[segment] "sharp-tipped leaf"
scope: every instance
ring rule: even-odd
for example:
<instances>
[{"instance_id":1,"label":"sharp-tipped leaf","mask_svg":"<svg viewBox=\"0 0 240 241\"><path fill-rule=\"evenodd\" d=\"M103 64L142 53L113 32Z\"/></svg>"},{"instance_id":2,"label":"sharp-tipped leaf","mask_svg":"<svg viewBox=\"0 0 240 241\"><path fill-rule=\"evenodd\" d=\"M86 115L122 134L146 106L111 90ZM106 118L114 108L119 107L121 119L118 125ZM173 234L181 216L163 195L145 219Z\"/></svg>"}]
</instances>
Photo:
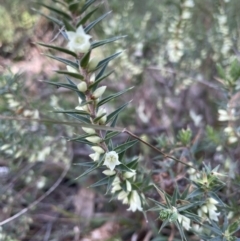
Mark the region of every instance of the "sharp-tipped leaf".
<instances>
[{"instance_id":1,"label":"sharp-tipped leaf","mask_svg":"<svg viewBox=\"0 0 240 241\"><path fill-rule=\"evenodd\" d=\"M56 86L57 88L61 87L72 90L77 91L78 91L77 87L70 84L61 83L48 81L43 81L46 83Z\"/></svg>"},{"instance_id":2,"label":"sharp-tipped leaf","mask_svg":"<svg viewBox=\"0 0 240 241\"><path fill-rule=\"evenodd\" d=\"M108 39L97 41L92 42L91 44L91 48L93 49L106 44L113 42L126 37L126 34L125 36L121 36L113 37Z\"/></svg>"},{"instance_id":3,"label":"sharp-tipped leaf","mask_svg":"<svg viewBox=\"0 0 240 241\"><path fill-rule=\"evenodd\" d=\"M70 15L64 11L60 10L62 9L55 8L44 3L40 2L33 2L44 7L50 10L51 11L52 11L62 16L63 17L69 19L67 20L71 20L72 19Z\"/></svg>"},{"instance_id":4,"label":"sharp-tipped leaf","mask_svg":"<svg viewBox=\"0 0 240 241\"><path fill-rule=\"evenodd\" d=\"M85 12L88 8L88 7L92 5L96 0L88 0L82 8L81 11L81 13Z\"/></svg>"},{"instance_id":5,"label":"sharp-tipped leaf","mask_svg":"<svg viewBox=\"0 0 240 241\"><path fill-rule=\"evenodd\" d=\"M75 179L77 179L82 177L90 173L96 169L98 168L98 163L95 163L93 166L88 169L82 174Z\"/></svg>"},{"instance_id":6,"label":"sharp-tipped leaf","mask_svg":"<svg viewBox=\"0 0 240 241\"><path fill-rule=\"evenodd\" d=\"M110 139L119 134L119 132L114 132L110 131L112 132L108 132L105 137L104 140L105 141L109 140Z\"/></svg>"},{"instance_id":7,"label":"sharp-tipped leaf","mask_svg":"<svg viewBox=\"0 0 240 241\"><path fill-rule=\"evenodd\" d=\"M77 73L65 71L61 71L57 70L55 72L59 74L69 75L69 76L82 80L85 78L83 76Z\"/></svg>"},{"instance_id":8,"label":"sharp-tipped leaf","mask_svg":"<svg viewBox=\"0 0 240 241\"><path fill-rule=\"evenodd\" d=\"M88 64L90 59L91 51L88 51L82 58L80 63L81 67L86 68Z\"/></svg>"},{"instance_id":9,"label":"sharp-tipped leaf","mask_svg":"<svg viewBox=\"0 0 240 241\"><path fill-rule=\"evenodd\" d=\"M63 21L65 28L67 31L71 31L75 32L76 30L76 29L68 20L64 19L63 20Z\"/></svg>"},{"instance_id":10,"label":"sharp-tipped leaf","mask_svg":"<svg viewBox=\"0 0 240 241\"><path fill-rule=\"evenodd\" d=\"M118 146L115 148L114 147L114 151L117 151L115 152L119 153L123 152L128 149L134 145L139 141L137 140L134 140L127 142Z\"/></svg>"},{"instance_id":11,"label":"sharp-tipped leaf","mask_svg":"<svg viewBox=\"0 0 240 241\"><path fill-rule=\"evenodd\" d=\"M110 11L101 16L97 19L89 24L84 28L85 33L89 33L90 30L98 23L102 20L108 15L112 12Z\"/></svg>"},{"instance_id":12,"label":"sharp-tipped leaf","mask_svg":"<svg viewBox=\"0 0 240 241\"><path fill-rule=\"evenodd\" d=\"M91 167L95 164L92 162L85 162L81 163L82 162L78 163L73 163L73 165L82 166L87 167Z\"/></svg>"},{"instance_id":13,"label":"sharp-tipped leaf","mask_svg":"<svg viewBox=\"0 0 240 241\"><path fill-rule=\"evenodd\" d=\"M108 184L108 181L109 177L106 177L102 179L95 183L90 186L91 187L95 187L104 185Z\"/></svg>"},{"instance_id":14,"label":"sharp-tipped leaf","mask_svg":"<svg viewBox=\"0 0 240 241\"><path fill-rule=\"evenodd\" d=\"M121 53L122 52L118 52L108 57L103 60L100 61L94 71L95 71L104 66L106 69L106 64L107 64L112 60L119 56Z\"/></svg>"},{"instance_id":15,"label":"sharp-tipped leaf","mask_svg":"<svg viewBox=\"0 0 240 241\"><path fill-rule=\"evenodd\" d=\"M77 57L76 53L73 52L65 48L63 48L56 46L43 43L39 42L37 44L42 46L45 47L52 49L57 50L61 52L63 52L74 57Z\"/></svg>"},{"instance_id":16,"label":"sharp-tipped leaf","mask_svg":"<svg viewBox=\"0 0 240 241\"><path fill-rule=\"evenodd\" d=\"M108 123L117 116L120 112L124 110L125 108L129 103L130 102L126 103L113 112L107 116L106 125Z\"/></svg>"},{"instance_id":17,"label":"sharp-tipped leaf","mask_svg":"<svg viewBox=\"0 0 240 241\"><path fill-rule=\"evenodd\" d=\"M45 54L46 56L56 60L72 67L76 69L77 71L78 69L78 64L75 62L68 60L64 58L59 57Z\"/></svg>"},{"instance_id":18,"label":"sharp-tipped leaf","mask_svg":"<svg viewBox=\"0 0 240 241\"><path fill-rule=\"evenodd\" d=\"M60 26L63 26L64 25L63 22L51 16L49 16L34 8L31 9L35 12L36 12L42 16L43 16L52 22Z\"/></svg>"},{"instance_id":19,"label":"sharp-tipped leaf","mask_svg":"<svg viewBox=\"0 0 240 241\"><path fill-rule=\"evenodd\" d=\"M81 19L79 21L77 24L77 27L81 26L79 25L84 25L87 21L98 8L99 7L96 8L88 13Z\"/></svg>"},{"instance_id":20,"label":"sharp-tipped leaf","mask_svg":"<svg viewBox=\"0 0 240 241\"><path fill-rule=\"evenodd\" d=\"M80 115L89 116L89 113L85 112L86 111L72 110L56 110L51 112L57 113L72 114L76 114Z\"/></svg>"},{"instance_id":21,"label":"sharp-tipped leaf","mask_svg":"<svg viewBox=\"0 0 240 241\"><path fill-rule=\"evenodd\" d=\"M103 76L98 79L96 79L94 83L89 86L89 89L91 89L92 87L93 91L97 88L97 87L100 82L112 74L114 71L110 71L110 72Z\"/></svg>"},{"instance_id":22,"label":"sharp-tipped leaf","mask_svg":"<svg viewBox=\"0 0 240 241\"><path fill-rule=\"evenodd\" d=\"M131 87L127 89L119 92L115 94L113 94L103 99L98 103L98 107L106 103L119 96L123 94L132 89L134 88L132 87Z\"/></svg>"}]
</instances>

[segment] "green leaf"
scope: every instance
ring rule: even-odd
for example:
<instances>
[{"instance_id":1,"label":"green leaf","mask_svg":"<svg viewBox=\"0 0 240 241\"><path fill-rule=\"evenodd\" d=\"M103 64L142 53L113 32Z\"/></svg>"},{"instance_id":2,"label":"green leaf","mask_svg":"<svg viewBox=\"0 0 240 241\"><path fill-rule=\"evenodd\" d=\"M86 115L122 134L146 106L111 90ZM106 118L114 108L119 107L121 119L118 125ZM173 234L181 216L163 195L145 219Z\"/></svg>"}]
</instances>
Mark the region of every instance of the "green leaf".
<instances>
[{"instance_id":1,"label":"green leaf","mask_svg":"<svg viewBox=\"0 0 240 241\"><path fill-rule=\"evenodd\" d=\"M224 80L226 79L226 75L224 70L221 65L217 63L216 65L218 74L220 77L221 78Z\"/></svg>"},{"instance_id":2,"label":"green leaf","mask_svg":"<svg viewBox=\"0 0 240 241\"><path fill-rule=\"evenodd\" d=\"M68 20L64 19L63 20L64 26L67 31L71 31L76 32L76 29Z\"/></svg>"},{"instance_id":3,"label":"green leaf","mask_svg":"<svg viewBox=\"0 0 240 241\"><path fill-rule=\"evenodd\" d=\"M93 88L93 92L95 90L100 82L112 74L114 71L112 71L103 76L98 79L95 80L94 83L89 86L89 89Z\"/></svg>"},{"instance_id":4,"label":"green leaf","mask_svg":"<svg viewBox=\"0 0 240 241\"><path fill-rule=\"evenodd\" d=\"M106 66L105 65L109 63L109 62L117 57L122 53L120 52L118 52L100 61L97 66L95 70L93 71L95 71L102 67L103 65L106 69Z\"/></svg>"},{"instance_id":5,"label":"green leaf","mask_svg":"<svg viewBox=\"0 0 240 241\"><path fill-rule=\"evenodd\" d=\"M98 163L94 163L94 165L88 169L82 174L75 179L77 179L82 177L90 173L96 169L98 168Z\"/></svg>"},{"instance_id":6,"label":"green leaf","mask_svg":"<svg viewBox=\"0 0 240 241\"><path fill-rule=\"evenodd\" d=\"M128 142L127 142L118 146L115 148L114 147L114 151L116 151L118 153L124 152L125 151L134 145L139 141L137 140L133 140Z\"/></svg>"},{"instance_id":7,"label":"green leaf","mask_svg":"<svg viewBox=\"0 0 240 241\"><path fill-rule=\"evenodd\" d=\"M98 23L102 20L108 15L112 12L110 11L101 16L97 19L89 24L84 28L85 33L89 33L92 28Z\"/></svg>"},{"instance_id":8,"label":"green leaf","mask_svg":"<svg viewBox=\"0 0 240 241\"><path fill-rule=\"evenodd\" d=\"M238 60L236 59L231 63L230 70L230 74L234 82L240 77L240 64Z\"/></svg>"},{"instance_id":9,"label":"green leaf","mask_svg":"<svg viewBox=\"0 0 240 241\"><path fill-rule=\"evenodd\" d=\"M83 106L84 101L86 104L86 98L84 93L80 92L77 88L76 84L70 79L67 77L66 76L67 81L73 86L76 87L77 91L76 91L78 95L83 102L82 104Z\"/></svg>"},{"instance_id":10,"label":"green leaf","mask_svg":"<svg viewBox=\"0 0 240 241\"><path fill-rule=\"evenodd\" d=\"M126 103L120 107L116 110L112 112L112 113L107 116L106 125L108 123L117 116L120 112L124 110L125 108L130 102Z\"/></svg>"},{"instance_id":11,"label":"green leaf","mask_svg":"<svg viewBox=\"0 0 240 241\"><path fill-rule=\"evenodd\" d=\"M83 122L83 123L90 124L91 123L89 119L84 116L77 114L73 114L69 113L66 115L68 115ZM89 128L91 128L90 126Z\"/></svg>"},{"instance_id":12,"label":"green leaf","mask_svg":"<svg viewBox=\"0 0 240 241\"><path fill-rule=\"evenodd\" d=\"M76 69L77 70L78 70L78 66L79 67L77 63L66 59L64 58L59 57L46 54L43 54L46 56L56 60L72 67Z\"/></svg>"},{"instance_id":13,"label":"green leaf","mask_svg":"<svg viewBox=\"0 0 240 241\"><path fill-rule=\"evenodd\" d=\"M34 8L31 9L35 12L36 12L42 16L43 16L52 22L60 26L63 26L64 25L63 22L53 17L49 16Z\"/></svg>"},{"instance_id":14,"label":"green leaf","mask_svg":"<svg viewBox=\"0 0 240 241\"><path fill-rule=\"evenodd\" d=\"M126 37L126 35L124 36L118 36L103 40L97 41L93 41L91 44L91 48L93 49L106 44L113 42Z\"/></svg>"},{"instance_id":15,"label":"green leaf","mask_svg":"<svg viewBox=\"0 0 240 241\"><path fill-rule=\"evenodd\" d=\"M112 186L112 184L115 178L115 175L111 176L110 176L108 180L108 184L106 192L106 194L109 192Z\"/></svg>"},{"instance_id":16,"label":"green leaf","mask_svg":"<svg viewBox=\"0 0 240 241\"><path fill-rule=\"evenodd\" d=\"M138 160L140 159L137 158L135 159L125 165L129 168L135 170L138 164Z\"/></svg>"},{"instance_id":17,"label":"green leaf","mask_svg":"<svg viewBox=\"0 0 240 241\"><path fill-rule=\"evenodd\" d=\"M108 184L109 179L108 181L109 177L106 177L102 179L95 183L90 186L91 187L96 187Z\"/></svg>"},{"instance_id":18,"label":"green leaf","mask_svg":"<svg viewBox=\"0 0 240 241\"><path fill-rule=\"evenodd\" d=\"M76 53L73 52L65 48L63 48L56 46L43 43L39 42L38 42L35 44L41 45L41 46L49 48L60 51L61 52L63 52L77 58L77 57Z\"/></svg>"},{"instance_id":19,"label":"green leaf","mask_svg":"<svg viewBox=\"0 0 240 241\"><path fill-rule=\"evenodd\" d=\"M90 59L91 51L88 51L82 58L80 64L82 68L86 68L88 64Z\"/></svg>"},{"instance_id":20,"label":"green leaf","mask_svg":"<svg viewBox=\"0 0 240 241\"><path fill-rule=\"evenodd\" d=\"M69 75L69 76L82 80L85 78L83 76L77 73L65 71L61 71L57 70L55 72L59 74Z\"/></svg>"},{"instance_id":21,"label":"green leaf","mask_svg":"<svg viewBox=\"0 0 240 241\"><path fill-rule=\"evenodd\" d=\"M57 88L61 87L75 91L78 91L77 87L70 84L61 83L48 81L43 81L46 83L56 86Z\"/></svg>"},{"instance_id":22,"label":"green leaf","mask_svg":"<svg viewBox=\"0 0 240 241\"><path fill-rule=\"evenodd\" d=\"M121 95L132 89L133 89L133 87L129 87L131 88L126 89L115 94L113 94L103 99L98 103L98 107L99 107L104 104Z\"/></svg>"},{"instance_id":23,"label":"green leaf","mask_svg":"<svg viewBox=\"0 0 240 241\"><path fill-rule=\"evenodd\" d=\"M98 7L88 13L81 19L79 21L76 26L79 27L80 25L84 25L87 21L98 8Z\"/></svg>"},{"instance_id":24,"label":"green leaf","mask_svg":"<svg viewBox=\"0 0 240 241\"><path fill-rule=\"evenodd\" d=\"M172 198L171 202L172 204L172 206L176 206L176 203L178 195L178 190L179 189L175 188Z\"/></svg>"},{"instance_id":25,"label":"green leaf","mask_svg":"<svg viewBox=\"0 0 240 241\"><path fill-rule=\"evenodd\" d=\"M239 221L235 221L235 222L229 225L228 230L229 234L234 234L239 228Z\"/></svg>"},{"instance_id":26,"label":"green leaf","mask_svg":"<svg viewBox=\"0 0 240 241\"><path fill-rule=\"evenodd\" d=\"M110 131L109 133L108 131L104 138L104 141L106 141L110 139L119 134L119 132L114 132Z\"/></svg>"},{"instance_id":27,"label":"green leaf","mask_svg":"<svg viewBox=\"0 0 240 241\"><path fill-rule=\"evenodd\" d=\"M82 115L89 116L89 113L85 112L86 111L72 110L55 110L51 112L57 113L72 114L77 114L80 115L78 114Z\"/></svg>"},{"instance_id":28,"label":"green leaf","mask_svg":"<svg viewBox=\"0 0 240 241\"><path fill-rule=\"evenodd\" d=\"M72 20L72 17L67 13L61 10L62 9L55 8L41 2L32 2L35 3L44 7L62 16L63 17L69 19L67 20Z\"/></svg>"},{"instance_id":29,"label":"green leaf","mask_svg":"<svg viewBox=\"0 0 240 241\"><path fill-rule=\"evenodd\" d=\"M122 171L127 172L131 172L132 170L125 165L123 164L121 164L115 167L115 169L119 171L121 171L124 172Z\"/></svg>"},{"instance_id":30,"label":"green leaf","mask_svg":"<svg viewBox=\"0 0 240 241\"><path fill-rule=\"evenodd\" d=\"M85 162L81 163L82 162L78 163L73 163L73 165L75 165L87 167L91 167L95 164L92 162Z\"/></svg>"},{"instance_id":31,"label":"green leaf","mask_svg":"<svg viewBox=\"0 0 240 241\"><path fill-rule=\"evenodd\" d=\"M87 10L89 6L90 6L97 0L88 0L82 8L81 10L81 14Z\"/></svg>"},{"instance_id":32,"label":"green leaf","mask_svg":"<svg viewBox=\"0 0 240 241\"><path fill-rule=\"evenodd\" d=\"M100 78L95 80L94 83L89 86L89 89L93 89L93 91L96 90L99 83L106 78L111 74L114 72L112 71L110 71L110 72L106 74Z\"/></svg>"}]
</instances>

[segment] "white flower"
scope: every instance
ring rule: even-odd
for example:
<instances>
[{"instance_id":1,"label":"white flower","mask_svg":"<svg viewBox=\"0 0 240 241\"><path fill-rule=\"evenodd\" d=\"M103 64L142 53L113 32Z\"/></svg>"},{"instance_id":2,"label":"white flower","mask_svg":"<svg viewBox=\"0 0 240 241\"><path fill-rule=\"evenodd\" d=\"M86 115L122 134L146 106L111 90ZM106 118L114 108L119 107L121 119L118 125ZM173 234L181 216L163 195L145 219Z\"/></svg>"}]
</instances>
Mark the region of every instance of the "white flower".
<instances>
[{"instance_id":1,"label":"white flower","mask_svg":"<svg viewBox=\"0 0 240 241\"><path fill-rule=\"evenodd\" d=\"M94 129L90 128L82 127L83 131L87 133L88 134L95 134L96 133Z\"/></svg>"},{"instance_id":2,"label":"white flower","mask_svg":"<svg viewBox=\"0 0 240 241\"><path fill-rule=\"evenodd\" d=\"M106 165L110 170L114 170L115 166L121 164L118 159L118 155L115 151L111 151L107 153L106 154L105 160L103 164L104 165Z\"/></svg>"},{"instance_id":3,"label":"white flower","mask_svg":"<svg viewBox=\"0 0 240 241\"><path fill-rule=\"evenodd\" d=\"M103 148L99 146L92 146L91 148L96 152L100 154L104 153L105 152Z\"/></svg>"},{"instance_id":4,"label":"white flower","mask_svg":"<svg viewBox=\"0 0 240 241\"><path fill-rule=\"evenodd\" d=\"M194 7L194 5L195 5L193 0L186 0L184 3L185 8L186 7L190 7L188 8Z\"/></svg>"},{"instance_id":5,"label":"white flower","mask_svg":"<svg viewBox=\"0 0 240 241\"><path fill-rule=\"evenodd\" d=\"M85 33L83 27L81 26L80 25L76 31L77 32L70 31L66 31L66 33L68 37L69 40L68 45L67 45L70 50L76 53L87 53L89 50L91 46L90 40L91 36Z\"/></svg>"},{"instance_id":6,"label":"white flower","mask_svg":"<svg viewBox=\"0 0 240 241\"><path fill-rule=\"evenodd\" d=\"M93 92L92 96L93 94L93 97L97 99L97 98L101 97L104 92L105 92L106 88L106 86L102 86L98 88Z\"/></svg>"},{"instance_id":7,"label":"white flower","mask_svg":"<svg viewBox=\"0 0 240 241\"><path fill-rule=\"evenodd\" d=\"M228 121L229 120L229 116L227 111L222 109L219 109L218 112L219 115L218 120L221 121Z\"/></svg>"},{"instance_id":8,"label":"white flower","mask_svg":"<svg viewBox=\"0 0 240 241\"><path fill-rule=\"evenodd\" d=\"M126 181L126 188L129 193L132 189L131 183L127 180Z\"/></svg>"},{"instance_id":9,"label":"white flower","mask_svg":"<svg viewBox=\"0 0 240 241\"><path fill-rule=\"evenodd\" d=\"M83 81L77 85L78 90L84 93L84 91L85 93L88 88L86 82Z\"/></svg>"},{"instance_id":10,"label":"white flower","mask_svg":"<svg viewBox=\"0 0 240 241\"><path fill-rule=\"evenodd\" d=\"M125 192L123 189L118 195L118 200L124 200L122 201L123 203L124 204L128 204L128 198L129 192Z\"/></svg>"},{"instance_id":11,"label":"white flower","mask_svg":"<svg viewBox=\"0 0 240 241\"><path fill-rule=\"evenodd\" d=\"M217 201L216 200L212 198L208 198L205 205L202 206L198 211L198 215L203 218L208 220L209 221L206 217L207 212L208 213L209 219L216 221L218 221L218 216L221 214L216 212L217 208L215 205L219 202Z\"/></svg>"},{"instance_id":12,"label":"white flower","mask_svg":"<svg viewBox=\"0 0 240 241\"><path fill-rule=\"evenodd\" d=\"M182 224L183 227L187 230L189 230L190 229L190 225L191 221L188 217L184 216L185 215L178 214L178 220L180 224Z\"/></svg>"},{"instance_id":13,"label":"white flower","mask_svg":"<svg viewBox=\"0 0 240 241\"><path fill-rule=\"evenodd\" d=\"M100 154L98 153L92 153L94 154L90 154L89 157L95 162L99 160Z\"/></svg>"},{"instance_id":14,"label":"white flower","mask_svg":"<svg viewBox=\"0 0 240 241\"><path fill-rule=\"evenodd\" d=\"M107 176L112 176L116 174L116 171L112 170L114 171L108 170L104 170L106 171L101 172Z\"/></svg>"},{"instance_id":15,"label":"white flower","mask_svg":"<svg viewBox=\"0 0 240 241\"><path fill-rule=\"evenodd\" d=\"M137 210L142 211L141 200L139 195L136 190L133 190L131 193L131 195L129 201L129 205L130 205L129 209L126 210L134 212Z\"/></svg>"},{"instance_id":16,"label":"white flower","mask_svg":"<svg viewBox=\"0 0 240 241\"><path fill-rule=\"evenodd\" d=\"M100 137L96 136L89 136L91 137L87 137L86 140L93 143L98 143L102 141L102 139Z\"/></svg>"}]
</instances>

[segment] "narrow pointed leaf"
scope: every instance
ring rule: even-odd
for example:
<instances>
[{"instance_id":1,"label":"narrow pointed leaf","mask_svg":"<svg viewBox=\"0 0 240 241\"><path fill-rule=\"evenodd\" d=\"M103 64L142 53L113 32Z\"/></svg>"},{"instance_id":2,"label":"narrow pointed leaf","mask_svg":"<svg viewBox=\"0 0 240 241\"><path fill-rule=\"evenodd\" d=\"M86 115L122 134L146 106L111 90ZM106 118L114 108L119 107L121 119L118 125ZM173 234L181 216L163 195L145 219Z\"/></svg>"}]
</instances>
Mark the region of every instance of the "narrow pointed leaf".
<instances>
[{"instance_id":1,"label":"narrow pointed leaf","mask_svg":"<svg viewBox=\"0 0 240 241\"><path fill-rule=\"evenodd\" d=\"M89 89L93 88L93 90L95 90L100 82L112 74L114 71L110 71L110 72L103 76L98 79L96 79L94 83L89 86Z\"/></svg>"},{"instance_id":2,"label":"narrow pointed leaf","mask_svg":"<svg viewBox=\"0 0 240 241\"><path fill-rule=\"evenodd\" d=\"M114 147L114 152L115 150L118 154L119 153L123 152L128 149L134 145L139 141L137 140L133 140L131 141L130 141L126 143L120 145L115 148Z\"/></svg>"},{"instance_id":3,"label":"narrow pointed leaf","mask_svg":"<svg viewBox=\"0 0 240 241\"><path fill-rule=\"evenodd\" d=\"M82 162L78 163L73 163L73 165L79 166L90 167L91 167L95 164L92 162L85 162L81 163Z\"/></svg>"},{"instance_id":4,"label":"narrow pointed leaf","mask_svg":"<svg viewBox=\"0 0 240 241\"><path fill-rule=\"evenodd\" d=\"M100 61L97 66L95 70L93 71L95 71L102 67L103 65L106 69L106 66L105 65L109 63L109 62L117 57L122 53L120 52L118 52L106 58L105 59Z\"/></svg>"},{"instance_id":5,"label":"narrow pointed leaf","mask_svg":"<svg viewBox=\"0 0 240 241\"><path fill-rule=\"evenodd\" d=\"M120 112L124 110L125 108L129 103L130 102L126 103L113 112L107 116L107 119L106 124L110 122L111 120L115 118L115 116L117 116Z\"/></svg>"},{"instance_id":6,"label":"narrow pointed leaf","mask_svg":"<svg viewBox=\"0 0 240 241\"><path fill-rule=\"evenodd\" d=\"M55 82L47 81L43 81L46 83L56 86L57 88L61 87L76 91L78 91L77 87L69 84Z\"/></svg>"},{"instance_id":7,"label":"narrow pointed leaf","mask_svg":"<svg viewBox=\"0 0 240 241\"><path fill-rule=\"evenodd\" d=\"M96 187L108 184L108 181L109 177L106 177L102 179L95 183L90 186L91 187Z\"/></svg>"},{"instance_id":8,"label":"narrow pointed leaf","mask_svg":"<svg viewBox=\"0 0 240 241\"><path fill-rule=\"evenodd\" d=\"M70 55L74 57L77 57L76 53L73 52L65 48L60 47L56 46L43 43L39 42L37 44L42 46L45 47L60 51L61 52L63 52Z\"/></svg>"},{"instance_id":9,"label":"narrow pointed leaf","mask_svg":"<svg viewBox=\"0 0 240 241\"><path fill-rule=\"evenodd\" d=\"M75 114L80 115L89 116L89 113L85 112L86 111L72 110L56 110L51 112L58 113L71 114Z\"/></svg>"},{"instance_id":10,"label":"narrow pointed leaf","mask_svg":"<svg viewBox=\"0 0 240 241\"><path fill-rule=\"evenodd\" d=\"M42 16L43 16L47 19L56 24L60 26L63 26L64 25L63 22L51 16L49 16L34 8L31 9L35 12L36 12Z\"/></svg>"},{"instance_id":11,"label":"narrow pointed leaf","mask_svg":"<svg viewBox=\"0 0 240 241\"><path fill-rule=\"evenodd\" d=\"M110 139L119 134L119 132L108 132L104 138L104 141L106 141Z\"/></svg>"},{"instance_id":12,"label":"narrow pointed leaf","mask_svg":"<svg viewBox=\"0 0 240 241\"><path fill-rule=\"evenodd\" d=\"M42 6L62 16L63 17L69 19L67 20L71 20L72 19L70 15L60 9L56 8L53 7L48 5L41 2L34 2L34 3Z\"/></svg>"},{"instance_id":13,"label":"narrow pointed leaf","mask_svg":"<svg viewBox=\"0 0 240 241\"><path fill-rule=\"evenodd\" d=\"M81 13L85 12L88 8L88 7L92 5L96 0L88 0L82 8L81 11Z\"/></svg>"},{"instance_id":14,"label":"narrow pointed leaf","mask_svg":"<svg viewBox=\"0 0 240 241\"><path fill-rule=\"evenodd\" d=\"M64 19L63 20L63 21L65 28L67 31L71 31L75 32L76 30L76 29L68 20Z\"/></svg>"},{"instance_id":15,"label":"narrow pointed leaf","mask_svg":"<svg viewBox=\"0 0 240 241\"><path fill-rule=\"evenodd\" d=\"M78 114L74 114L68 113L66 114L72 117L81 121L86 124L90 124L91 123L89 119L84 116Z\"/></svg>"},{"instance_id":16,"label":"narrow pointed leaf","mask_svg":"<svg viewBox=\"0 0 240 241\"><path fill-rule=\"evenodd\" d=\"M132 87L131 87L127 89L119 92L115 94L113 94L103 99L98 103L98 107L99 107L104 104L121 95L134 88Z\"/></svg>"},{"instance_id":17,"label":"narrow pointed leaf","mask_svg":"<svg viewBox=\"0 0 240 241\"><path fill-rule=\"evenodd\" d=\"M98 8L99 7L96 8L88 13L81 19L80 20L77 24L77 27L81 26L79 25L84 25L87 21Z\"/></svg>"},{"instance_id":18,"label":"narrow pointed leaf","mask_svg":"<svg viewBox=\"0 0 240 241\"><path fill-rule=\"evenodd\" d=\"M80 178L90 173L96 169L98 168L98 163L95 163L93 166L88 169L82 174L78 177L76 179Z\"/></svg>"},{"instance_id":19,"label":"narrow pointed leaf","mask_svg":"<svg viewBox=\"0 0 240 241\"><path fill-rule=\"evenodd\" d=\"M82 58L80 63L81 67L86 68L88 64L90 59L91 51L88 51Z\"/></svg>"},{"instance_id":20,"label":"narrow pointed leaf","mask_svg":"<svg viewBox=\"0 0 240 241\"><path fill-rule=\"evenodd\" d=\"M59 74L69 75L69 76L82 80L85 78L83 76L77 73L65 71L61 71L57 70L55 72Z\"/></svg>"},{"instance_id":21,"label":"narrow pointed leaf","mask_svg":"<svg viewBox=\"0 0 240 241\"><path fill-rule=\"evenodd\" d=\"M63 63L72 67L76 69L77 71L78 69L78 64L72 61L68 60L64 58L59 57L45 54L45 56L49 57Z\"/></svg>"},{"instance_id":22,"label":"narrow pointed leaf","mask_svg":"<svg viewBox=\"0 0 240 241\"><path fill-rule=\"evenodd\" d=\"M102 20L108 15L112 12L110 11L101 16L99 18L92 22L84 28L85 33L89 33L90 30L98 23Z\"/></svg>"},{"instance_id":23,"label":"narrow pointed leaf","mask_svg":"<svg viewBox=\"0 0 240 241\"><path fill-rule=\"evenodd\" d=\"M126 37L126 34L125 36L121 36L113 37L108 39L97 41L92 42L91 44L91 48L93 49L106 44L113 42Z\"/></svg>"}]
</instances>

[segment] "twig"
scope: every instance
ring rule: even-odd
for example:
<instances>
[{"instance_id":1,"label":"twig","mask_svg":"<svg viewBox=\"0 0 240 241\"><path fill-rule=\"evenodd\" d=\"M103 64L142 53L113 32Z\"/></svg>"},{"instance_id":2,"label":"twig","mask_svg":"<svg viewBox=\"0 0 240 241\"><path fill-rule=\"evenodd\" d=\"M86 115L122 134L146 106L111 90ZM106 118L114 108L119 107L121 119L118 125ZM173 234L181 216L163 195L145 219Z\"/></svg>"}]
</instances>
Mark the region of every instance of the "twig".
<instances>
[{"instance_id":1,"label":"twig","mask_svg":"<svg viewBox=\"0 0 240 241\"><path fill-rule=\"evenodd\" d=\"M17 218L18 218L22 215L29 211L29 210L37 205L44 199L54 191L59 185L62 181L63 179L66 175L69 169L70 165L68 165L64 170L61 175L58 179L49 190L40 197L26 208L22 209L22 210L11 217L7 219L3 220L5 221L0 222L0 226L2 226L12 221Z\"/></svg>"}]
</instances>

